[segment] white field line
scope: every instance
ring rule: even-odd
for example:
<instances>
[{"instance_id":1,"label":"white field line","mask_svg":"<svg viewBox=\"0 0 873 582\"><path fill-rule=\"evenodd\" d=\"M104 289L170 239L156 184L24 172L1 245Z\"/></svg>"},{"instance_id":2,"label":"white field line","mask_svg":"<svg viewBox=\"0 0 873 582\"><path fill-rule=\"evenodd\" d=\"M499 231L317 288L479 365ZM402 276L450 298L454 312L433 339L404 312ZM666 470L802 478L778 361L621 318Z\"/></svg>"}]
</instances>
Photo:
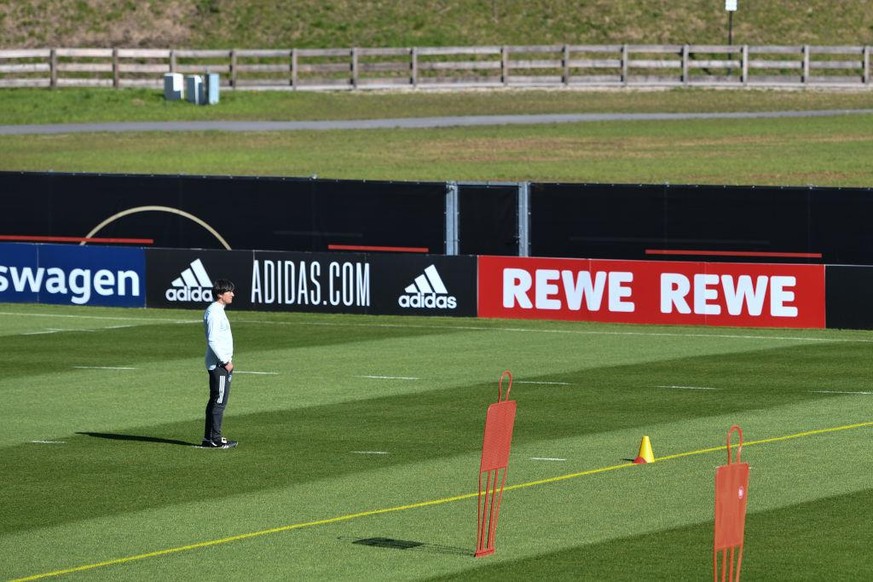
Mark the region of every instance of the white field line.
<instances>
[{"instance_id":1,"label":"white field line","mask_svg":"<svg viewBox=\"0 0 873 582\"><path fill-rule=\"evenodd\" d=\"M80 330L75 330L55 328L50 328L41 331L27 332L20 334L25 336L34 335L40 335L49 334L60 333L68 331L78 331Z\"/></svg>"},{"instance_id":2,"label":"white field line","mask_svg":"<svg viewBox=\"0 0 873 582\"><path fill-rule=\"evenodd\" d=\"M477 331L496 331L526 333L543 333L577 335L612 336L674 337L680 337L757 340L770 340L831 343L873 343L873 339L816 338L792 336L780 336L710 333L650 332L641 331L635 332L623 332L584 330L527 329L523 328L503 327L427 325L419 324L364 324L328 322L263 322L255 320L242 320L251 323L268 323L278 325L302 325L325 326L417 329Z\"/></svg>"},{"instance_id":3,"label":"white field line","mask_svg":"<svg viewBox=\"0 0 873 582\"><path fill-rule=\"evenodd\" d=\"M389 455L390 453L386 451L351 451L352 454L369 455Z\"/></svg>"},{"instance_id":4,"label":"white field line","mask_svg":"<svg viewBox=\"0 0 873 582\"><path fill-rule=\"evenodd\" d=\"M810 391L811 393L830 394L855 395L873 395L873 392L865 391L843 391L821 390L816 391Z\"/></svg>"},{"instance_id":5,"label":"white field line","mask_svg":"<svg viewBox=\"0 0 873 582\"><path fill-rule=\"evenodd\" d=\"M266 321L252 319L238 318L239 323L255 323L261 325L300 325L346 327L385 328L478 331L496 331L526 333L564 334L573 335L667 337L705 338L810 342L833 343L873 343L873 339L851 338L826 338L714 333L699 333L628 331L607 331L560 329L530 329L510 327L494 327L463 325L454 326L442 325L407 324L341 323L340 322ZM150 318L95 316L63 314L43 314L0 311L0 316L65 318L125 321L146 324L156 322L182 324L191 324L200 323L200 319L183 320L168 318Z\"/></svg>"},{"instance_id":6,"label":"white field line","mask_svg":"<svg viewBox=\"0 0 873 582\"><path fill-rule=\"evenodd\" d=\"M533 461L537 461L558 462L562 462L567 460L566 458L548 457L531 457L530 460Z\"/></svg>"},{"instance_id":7,"label":"white field line","mask_svg":"<svg viewBox=\"0 0 873 582\"><path fill-rule=\"evenodd\" d=\"M233 374L239 374L262 375L278 375L278 372L251 371L242 370L238 370L234 369Z\"/></svg>"},{"instance_id":8,"label":"white field line","mask_svg":"<svg viewBox=\"0 0 873 582\"><path fill-rule=\"evenodd\" d=\"M0 311L0 316L27 317L58 318L99 320L112 321L121 321L143 323L147 324L151 322L178 323L196 323L201 320L183 320L167 318L150 318L132 317L110 316L79 315L67 314L54 314L34 313L10 312Z\"/></svg>"},{"instance_id":9,"label":"white field line","mask_svg":"<svg viewBox=\"0 0 873 582\"><path fill-rule=\"evenodd\" d=\"M358 378L373 379L396 380L400 380L415 381L421 379L417 377L395 376L373 375L359 375Z\"/></svg>"},{"instance_id":10,"label":"white field line","mask_svg":"<svg viewBox=\"0 0 873 582\"><path fill-rule=\"evenodd\" d=\"M46 444L50 445L59 444L66 444L66 442L64 441L42 440L33 440L29 442L35 444Z\"/></svg>"},{"instance_id":11,"label":"white field line","mask_svg":"<svg viewBox=\"0 0 873 582\"><path fill-rule=\"evenodd\" d=\"M572 384L567 382L545 381L531 381L515 380L514 382L517 384L543 385L570 385Z\"/></svg>"},{"instance_id":12,"label":"white field line","mask_svg":"<svg viewBox=\"0 0 873 582\"><path fill-rule=\"evenodd\" d=\"M711 391L715 391L720 390L719 388L709 387L687 386L673 385L659 385L653 387L658 388L668 389L685 390L692 390Z\"/></svg>"},{"instance_id":13,"label":"white field line","mask_svg":"<svg viewBox=\"0 0 873 582\"><path fill-rule=\"evenodd\" d=\"M132 367L126 367L104 366L73 366L74 369L104 370L135 370L138 368Z\"/></svg>"}]
</instances>

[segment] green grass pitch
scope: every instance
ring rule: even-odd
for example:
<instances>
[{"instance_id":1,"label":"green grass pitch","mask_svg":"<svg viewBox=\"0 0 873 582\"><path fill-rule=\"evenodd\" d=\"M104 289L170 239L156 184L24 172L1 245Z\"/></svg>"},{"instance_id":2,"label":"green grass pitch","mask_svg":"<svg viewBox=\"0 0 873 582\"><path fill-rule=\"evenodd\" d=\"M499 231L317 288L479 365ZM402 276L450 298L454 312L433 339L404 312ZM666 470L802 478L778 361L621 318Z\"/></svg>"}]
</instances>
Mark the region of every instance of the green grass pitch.
<instances>
[{"instance_id":1,"label":"green grass pitch","mask_svg":"<svg viewBox=\"0 0 873 582\"><path fill-rule=\"evenodd\" d=\"M742 578L750 580L873 580L873 561L867 559L873 536L873 385L873 333L857 331L622 326L584 323L309 315L228 311L235 334L237 371L225 420L225 435L241 442L236 450L199 449L207 390L200 311L112 309L0 304L0 419L0 578L79 580L533 580L703 580L711 578L715 467L726 463L725 437L734 422L743 427L746 443L741 458L752 465ZM497 396L497 379L506 368L515 375L511 395L519 407L494 556L475 559L476 491L485 411ZM656 463L630 465L644 435L651 437Z\"/></svg>"}]
</instances>

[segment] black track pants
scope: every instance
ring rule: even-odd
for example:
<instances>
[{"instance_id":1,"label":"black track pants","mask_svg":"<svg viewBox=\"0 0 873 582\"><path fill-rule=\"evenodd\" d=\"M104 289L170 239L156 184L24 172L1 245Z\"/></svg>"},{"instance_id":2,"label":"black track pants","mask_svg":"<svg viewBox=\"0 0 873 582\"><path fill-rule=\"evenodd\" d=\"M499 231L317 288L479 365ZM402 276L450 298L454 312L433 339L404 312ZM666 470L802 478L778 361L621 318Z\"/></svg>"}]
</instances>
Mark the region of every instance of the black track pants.
<instances>
[{"instance_id":1,"label":"black track pants","mask_svg":"<svg viewBox=\"0 0 873 582\"><path fill-rule=\"evenodd\" d=\"M218 442L222 436L222 424L224 411L230 394L232 375L227 372L227 370L219 366L212 370L208 371L210 396L206 407L204 439Z\"/></svg>"}]
</instances>

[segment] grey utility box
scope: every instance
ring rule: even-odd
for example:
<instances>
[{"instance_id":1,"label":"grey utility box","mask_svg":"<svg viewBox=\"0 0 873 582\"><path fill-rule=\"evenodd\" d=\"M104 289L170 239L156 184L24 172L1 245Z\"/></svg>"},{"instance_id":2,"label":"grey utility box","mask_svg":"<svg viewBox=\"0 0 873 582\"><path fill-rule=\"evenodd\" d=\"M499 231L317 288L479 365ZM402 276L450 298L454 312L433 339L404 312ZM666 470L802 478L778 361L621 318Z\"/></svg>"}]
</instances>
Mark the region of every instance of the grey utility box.
<instances>
[{"instance_id":1,"label":"grey utility box","mask_svg":"<svg viewBox=\"0 0 873 582\"><path fill-rule=\"evenodd\" d=\"M164 76L164 98L169 101L180 100L184 98L184 92L183 75L178 73L166 73Z\"/></svg>"},{"instance_id":2,"label":"grey utility box","mask_svg":"<svg viewBox=\"0 0 873 582\"><path fill-rule=\"evenodd\" d=\"M191 103L201 105L206 103L206 98L202 76L196 75L190 75L185 77L185 96L187 101Z\"/></svg>"},{"instance_id":3,"label":"grey utility box","mask_svg":"<svg viewBox=\"0 0 873 582\"><path fill-rule=\"evenodd\" d=\"M220 93L220 76L216 73L208 73L206 76L206 83L207 103L211 105L219 103Z\"/></svg>"}]
</instances>

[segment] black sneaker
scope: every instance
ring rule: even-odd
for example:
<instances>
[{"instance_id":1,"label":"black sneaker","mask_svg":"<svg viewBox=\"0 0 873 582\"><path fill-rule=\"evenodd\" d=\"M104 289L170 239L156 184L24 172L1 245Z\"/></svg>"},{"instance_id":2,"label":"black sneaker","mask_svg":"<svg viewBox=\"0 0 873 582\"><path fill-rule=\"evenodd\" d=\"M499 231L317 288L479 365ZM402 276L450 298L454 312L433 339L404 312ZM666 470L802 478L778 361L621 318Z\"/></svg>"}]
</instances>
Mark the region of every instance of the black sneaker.
<instances>
[{"instance_id":1,"label":"black sneaker","mask_svg":"<svg viewBox=\"0 0 873 582\"><path fill-rule=\"evenodd\" d=\"M229 440L222 436L219 441L204 439L201 446L204 448L214 448L227 449L231 448L236 447L238 443L237 441Z\"/></svg>"}]
</instances>

